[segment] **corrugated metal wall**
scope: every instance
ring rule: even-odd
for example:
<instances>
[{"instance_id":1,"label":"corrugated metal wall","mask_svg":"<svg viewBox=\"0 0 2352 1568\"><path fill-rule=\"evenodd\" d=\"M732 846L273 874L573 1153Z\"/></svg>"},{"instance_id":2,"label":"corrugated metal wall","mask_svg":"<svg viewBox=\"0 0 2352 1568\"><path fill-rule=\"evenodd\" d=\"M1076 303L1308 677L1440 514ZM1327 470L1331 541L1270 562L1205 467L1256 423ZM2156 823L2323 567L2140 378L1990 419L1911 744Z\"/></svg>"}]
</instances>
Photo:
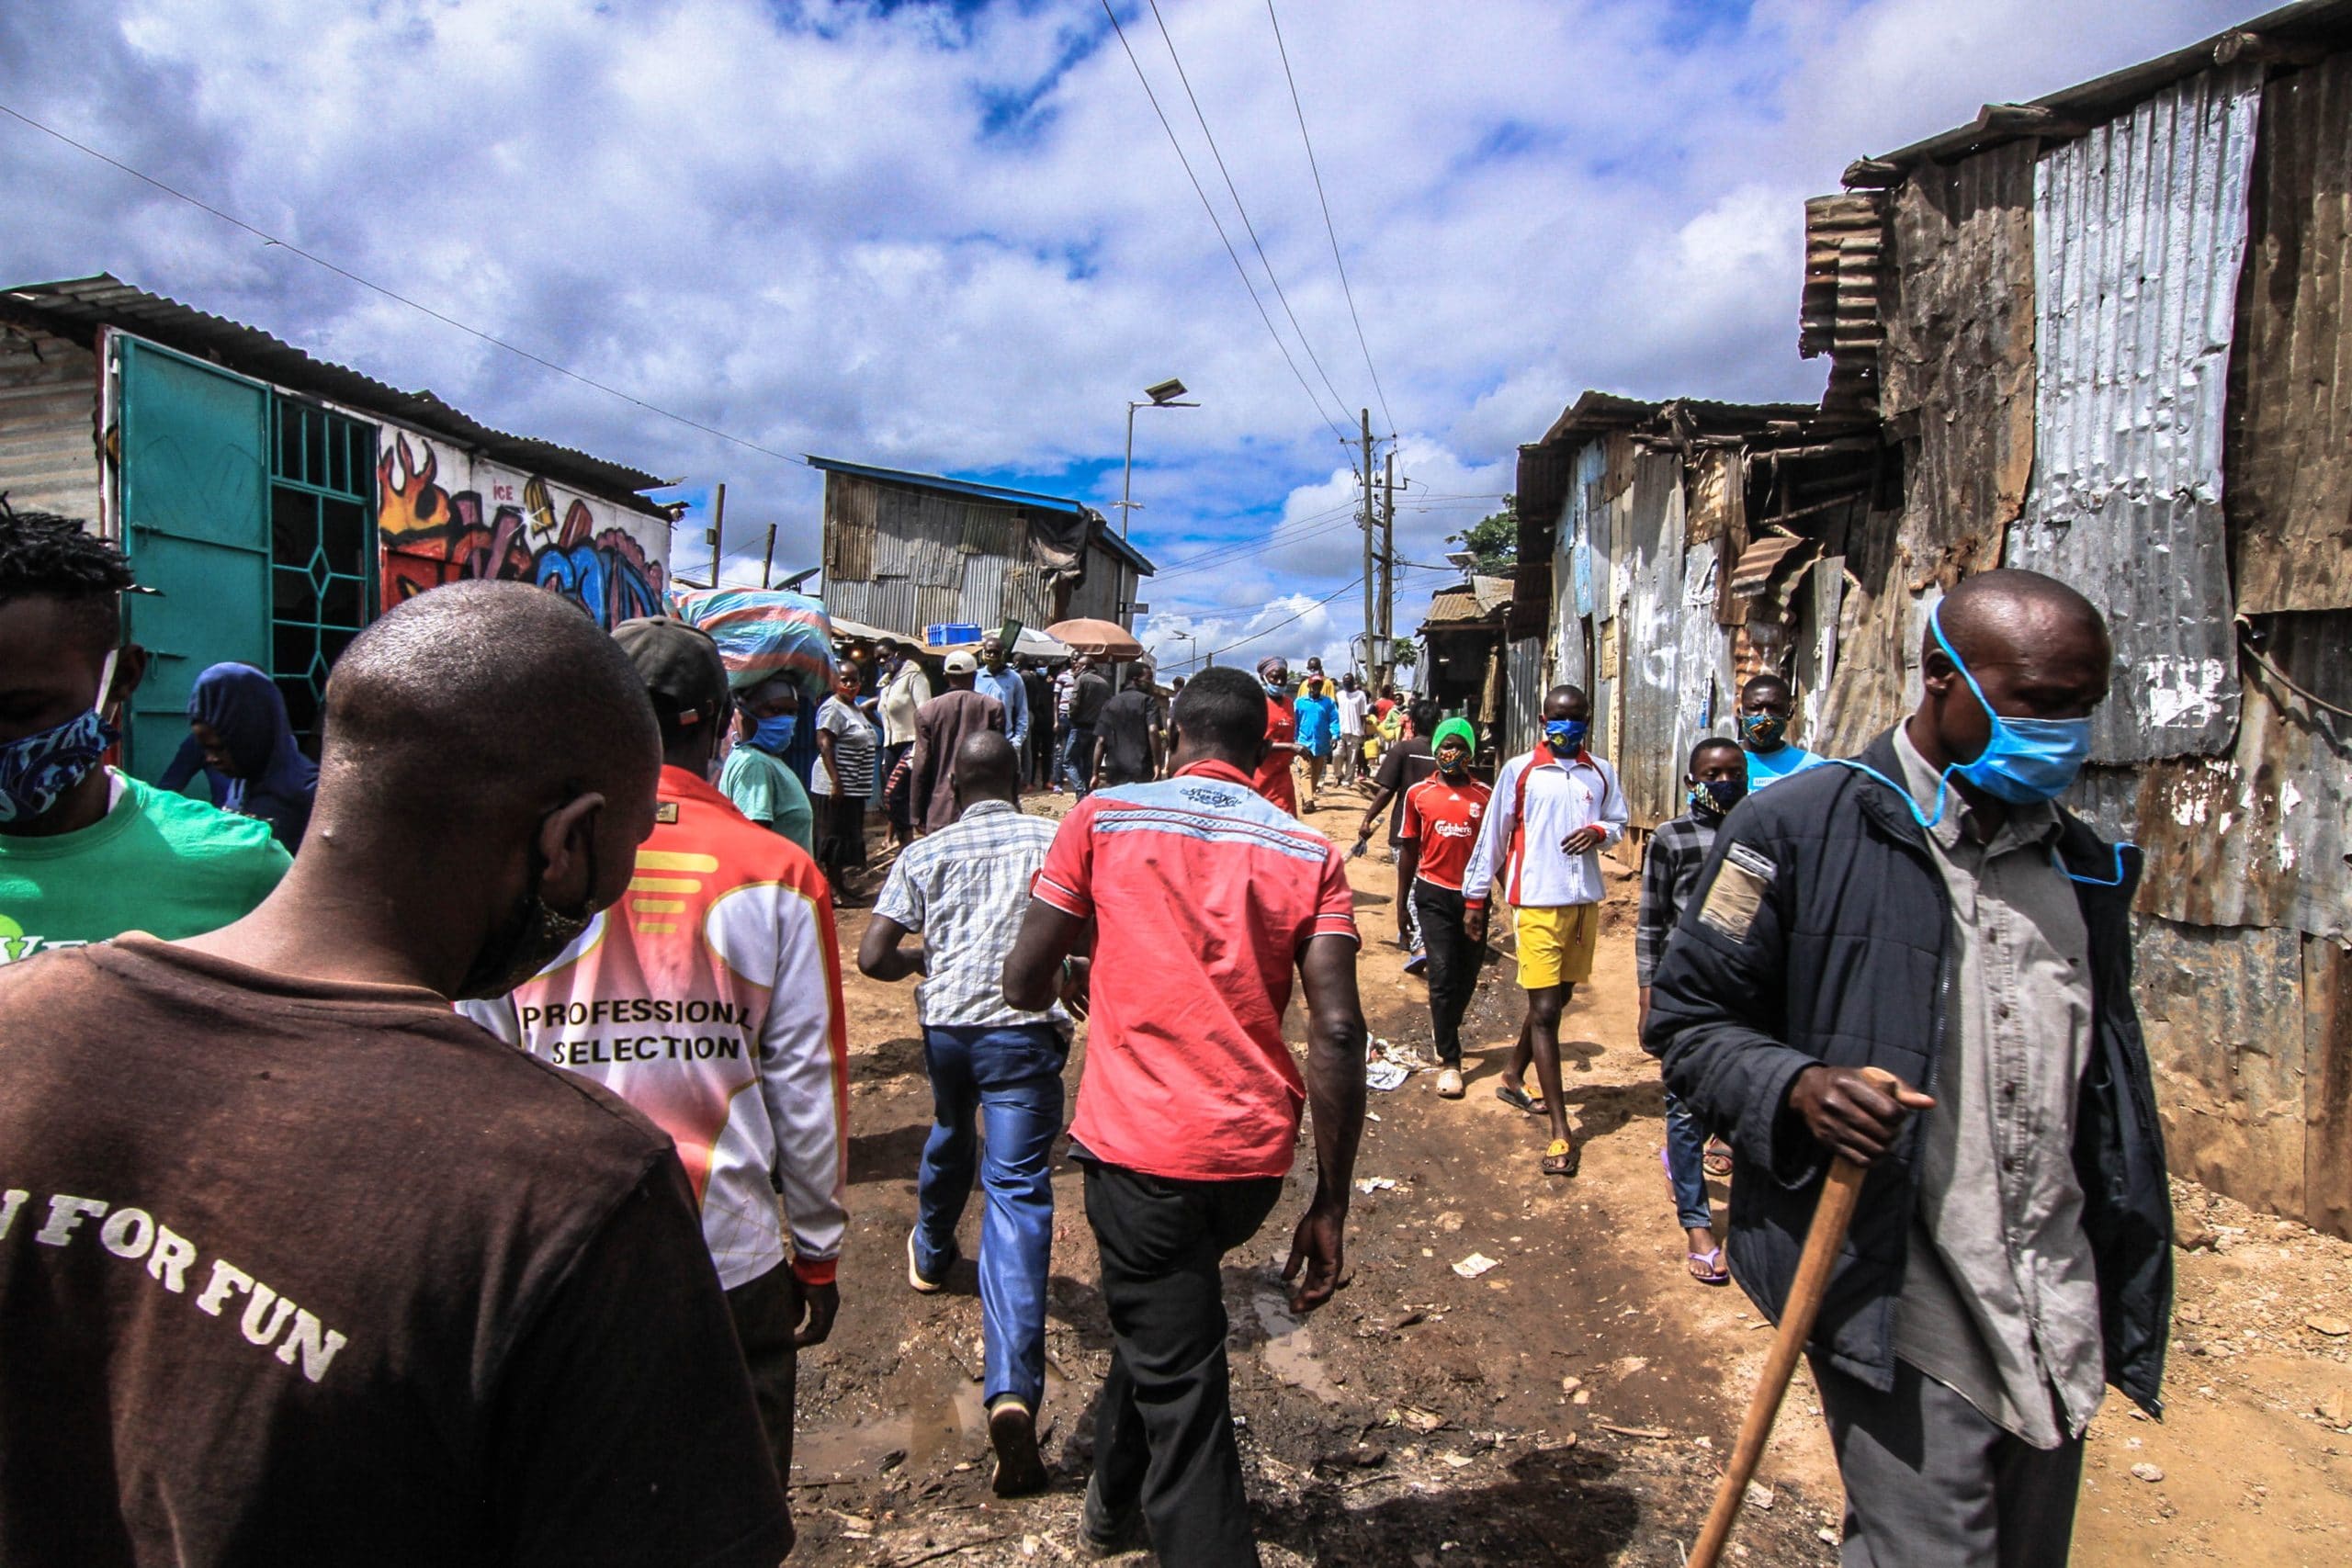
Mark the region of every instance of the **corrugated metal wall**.
<instances>
[{"instance_id":1,"label":"corrugated metal wall","mask_svg":"<svg viewBox=\"0 0 2352 1568\"><path fill-rule=\"evenodd\" d=\"M1549 685L1544 671L1544 638L1537 637L1510 641L1507 649L1501 750L1507 758L1530 752L1540 735L1540 714L1544 695Z\"/></svg>"},{"instance_id":2,"label":"corrugated metal wall","mask_svg":"<svg viewBox=\"0 0 2352 1568\"><path fill-rule=\"evenodd\" d=\"M2038 313L2036 469L2027 516L2009 532L2007 563L2046 571L2082 589L2109 614L2120 677L2094 719L2094 757L2107 762L2216 753L2227 748L2236 723L2238 694L2222 494L2226 367L2233 334L2262 75L2251 67L2192 76L2041 158L2035 168L2034 250Z\"/></svg>"},{"instance_id":3,"label":"corrugated metal wall","mask_svg":"<svg viewBox=\"0 0 2352 1568\"><path fill-rule=\"evenodd\" d=\"M1647 829L1680 812L1680 769L1677 750L1680 728L1685 513L1679 456L1643 454L1636 458L1625 517L1623 574L1622 729L1608 744L1623 784L1634 827ZM1702 682L1708 674L1703 666L1696 674Z\"/></svg>"},{"instance_id":4,"label":"corrugated metal wall","mask_svg":"<svg viewBox=\"0 0 2352 1568\"><path fill-rule=\"evenodd\" d=\"M0 489L17 509L54 512L96 526L100 520L103 477L96 439L97 361L89 350L46 333L11 329L0 333Z\"/></svg>"},{"instance_id":5,"label":"corrugated metal wall","mask_svg":"<svg viewBox=\"0 0 2352 1568\"><path fill-rule=\"evenodd\" d=\"M2352 608L2352 52L2274 77L2264 92L2248 250L2233 363L2225 503L2233 529L2239 612L2245 614Z\"/></svg>"}]
</instances>

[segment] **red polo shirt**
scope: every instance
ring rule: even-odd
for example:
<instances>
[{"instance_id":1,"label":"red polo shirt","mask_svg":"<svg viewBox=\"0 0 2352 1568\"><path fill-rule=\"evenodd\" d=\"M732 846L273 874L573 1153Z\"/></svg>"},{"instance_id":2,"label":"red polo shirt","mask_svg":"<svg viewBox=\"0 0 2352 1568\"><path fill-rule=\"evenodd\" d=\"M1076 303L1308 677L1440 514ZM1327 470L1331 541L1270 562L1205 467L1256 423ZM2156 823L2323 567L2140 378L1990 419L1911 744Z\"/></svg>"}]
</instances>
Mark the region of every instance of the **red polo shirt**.
<instances>
[{"instance_id":1,"label":"red polo shirt","mask_svg":"<svg viewBox=\"0 0 2352 1568\"><path fill-rule=\"evenodd\" d=\"M1097 917L1090 1033L1072 1137L1097 1159L1146 1174L1183 1180L1284 1176L1293 1162L1306 1087L1281 1029L1300 951L1316 935L1358 939L1342 856L1329 840L1263 800L1238 769L1206 761L1161 782L1096 791L1065 818L1033 890L1036 897L1077 918Z\"/></svg>"}]
</instances>

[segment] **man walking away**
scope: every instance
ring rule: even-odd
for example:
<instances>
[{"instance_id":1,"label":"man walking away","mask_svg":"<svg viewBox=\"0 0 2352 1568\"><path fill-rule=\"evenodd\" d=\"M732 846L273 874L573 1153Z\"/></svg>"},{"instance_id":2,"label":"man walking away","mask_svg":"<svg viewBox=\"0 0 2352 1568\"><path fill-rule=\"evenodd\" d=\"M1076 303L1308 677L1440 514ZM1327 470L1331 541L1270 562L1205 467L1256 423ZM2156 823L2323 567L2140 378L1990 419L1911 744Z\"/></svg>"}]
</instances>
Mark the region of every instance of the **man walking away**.
<instances>
[{"instance_id":1,"label":"man walking away","mask_svg":"<svg viewBox=\"0 0 2352 1568\"><path fill-rule=\"evenodd\" d=\"M910 760L915 818L925 833L942 831L956 820L958 809L951 781L954 760L967 736L987 731L1004 734L1006 718L1001 703L976 691L978 663L971 653L960 650L947 655L944 667L948 689L924 705L918 716L916 747Z\"/></svg>"},{"instance_id":2,"label":"man walking away","mask_svg":"<svg viewBox=\"0 0 2352 1568\"><path fill-rule=\"evenodd\" d=\"M1159 775L1159 705L1152 694L1152 671L1140 660L1129 668L1126 688L1106 704L1098 718L1098 761L1094 788L1148 782Z\"/></svg>"},{"instance_id":3,"label":"man walking away","mask_svg":"<svg viewBox=\"0 0 2352 1568\"><path fill-rule=\"evenodd\" d=\"M1340 677L1340 690L1336 700L1339 716L1338 782L1351 788L1361 782L1364 769L1363 750L1371 715L1370 696L1351 671Z\"/></svg>"},{"instance_id":4,"label":"man walking away","mask_svg":"<svg viewBox=\"0 0 2352 1568\"><path fill-rule=\"evenodd\" d=\"M1063 790L1068 783L1068 760L1070 739L1070 703L1081 659L1072 659L1053 679L1055 726L1052 757L1053 786L1057 792Z\"/></svg>"},{"instance_id":5,"label":"man walking away","mask_svg":"<svg viewBox=\"0 0 2352 1568\"><path fill-rule=\"evenodd\" d=\"M864 824L868 797L874 786L876 750L874 730L856 705L863 679L856 665L844 659L834 667L832 692L818 711L818 759L809 787L820 818L817 853L837 906L853 902L847 874L865 863Z\"/></svg>"},{"instance_id":6,"label":"man walking away","mask_svg":"<svg viewBox=\"0 0 2352 1568\"><path fill-rule=\"evenodd\" d=\"M876 768L876 781L886 782L898 764L910 754L914 741L916 716L922 705L933 696L929 675L906 644L886 637L877 644L881 658L881 682L876 701L884 739ZM912 840L914 823L911 814L903 807L888 814L892 842L900 846Z\"/></svg>"},{"instance_id":7,"label":"man walking away","mask_svg":"<svg viewBox=\"0 0 2352 1568\"><path fill-rule=\"evenodd\" d=\"M1433 743L1428 739L1439 724L1441 709L1435 702L1425 698L1418 702L1414 712L1416 737L1392 744L1384 754L1374 778L1375 791L1359 823L1354 853L1362 854L1383 812L1389 813L1388 844L1396 870L1396 906L1398 944L1408 952L1408 973L1419 973L1426 964L1426 955L1413 909L1412 889L1417 872L1418 845L1407 840L1402 834L1405 792L1436 773Z\"/></svg>"},{"instance_id":8,"label":"man walking away","mask_svg":"<svg viewBox=\"0 0 2352 1568\"><path fill-rule=\"evenodd\" d=\"M1004 646L997 634L990 634L980 642L980 666L976 674L974 689L999 701L1005 714L1005 733L1017 753L1026 745L1029 732L1029 708L1025 685L1018 672L1008 666Z\"/></svg>"},{"instance_id":9,"label":"man walking away","mask_svg":"<svg viewBox=\"0 0 2352 1568\"><path fill-rule=\"evenodd\" d=\"M466 581L392 608L345 649L328 681L320 787L302 853L266 902L225 929L174 944L139 934L0 968L0 1144L9 1161L0 1228L0 1559L17 1568L128 1568L133 1564L707 1562L768 1568L790 1547L792 1530L684 1170L667 1134L609 1092L510 1050L451 1010L448 998L503 995L625 893L637 844L654 828L659 739L641 681L612 640L573 604L526 584ZM579 1037L610 1042L610 1020Z\"/></svg>"},{"instance_id":10,"label":"man walking away","mask_svg":"<svg viewBox=\"0 0 2352 1568\"><path fill-rule=\"evenodd\" d=\"M797 682L789 676L774 676L742 693L738 700L736 743L728 754L718 787L745 818L786 838L811 855L815 850L814 817L808 792L783 758L797 729L799 699Z\"/></svg>"},{"instance_id":11,"label":"man walking away","mask_svg":"<svg viewBox=\"0 0 2352 1568\"><path fill-rule=\"evenodd\" d=\"M1083 799L1091 788L1095 769L1100 714L1112 697L1111 684L1091 658L1082 658L1072 666L1076 672L1070 702L1070 731L1067 752L1069 772L1075 795Z\"/></svg>"},{"instance_id":12,"label":"man walking away","mask_svg":"<svg viewBox=\"0 0 2352 1568\"><path fill-rule=\"evenodd\" d=\"M1690 752L1686 775L1687 812L1661 824L1645 845L1634 948L1641 1024L1646 1027L1653 977L1683 908L1690 902L1723 818L1749 790L1742 747L1720 737L1701 740ZM1688 1108L1669 1091L1665 1098L1665 1163L1679 1224L1685 1232L1687 1269L1694 1279L1710 1285L1726 1284L1731 1277L1713 1231L1713 1221L1706 1187L1707 1135Z\"/></svg>"},{"instance_id":13,"label":"man walking away","mask_svg":"<svg viewBox=\"0 0 2352 1568\"><path fill-rule=\"evenodd\" d=\"M1469 772L1476 739L1468 722L1456 716L1435 726L1435 773L1405 793L1401 837L1414 851L1415 874L1411 892L1424 949L1435 1046L1442 1064L1435 1087L1441 1098L1460 1099L1464 1092L1460 1025L1476 988L1483 946L1468 939L1462 879L1492 793Z\"/></svg>"},{"instance_id":14,"label":"man walking away","mask_svg":"<svg viewBox=\"0 0 2352 1568\"><path fill-rule=\"evenodd\" d=\"M1300 750L1286 660L1278 655L1262 660L1258 667L1265 701L1265 746L1252 784L1261 797L1294 818L1298 814L1293 761Z\"/></svg>"},{"instance_id":15,"label":"man walking away","mask_svg":"<svg viewBox=\"0 0 2352 1568\"><path fill-rule=\"evenodd\" d=\"M538 1058L605 1086L670 1134L699 1201L703 1234L727 1298L780 1480L789 1485L798 1349L824 1342L837 1313L836 1264L846 1222L846 1037L832 914L821 877L805 851L749 822L705 779L728 705L727 671L709 635L671 619L624 621L612 634L645 681L664 749L654 830L637 851L631 897L594 922L552 964L502 1000L465 1004L469 1017ZM656 1019L663 1003L680 1019L718 1021L624 1029L619 1021ZM580 1027L582 1021L614 1020L608 1031Z\"/></svg>"},{"instance_id":16,"label":"man walking away","mask_svg":"<svg viewBox=\"0 0 2352 1568\"><path fill-rule=\"evenodd\" d=\"M1054 822L1018 811L1019 757L1006 739L986 730L966 737L956 751L950 784L963 809L955 823L900 855L877 901L857 957L862 973L883 982L921 975L917 998L936 1115L920 1166L917 1222L908 1237L908 1282L923 1294L939 1292L956 1252L956 1233L978 1165L986 1204L979 1250L986 1407L996 1461L992 1487L1001 1496L1038 1491L1047 1481L1035 1436L1044 1390L1046 1308L1053 1225L1052 1144L1061 1128L1070 1017L1057 1001L1036 1011L1012 1008L1003 998L1001 976L1031 887L1054 836ZM924 939L912 952L901 946L910 933Z\"/></svg>"},{"instance_id":17,"label":"man walking away","mask_svg":"<svg viewBox=\"0 0 2352 1568\"><path fill-rule=\"evenodd\" d=\"M1785 740L1785 735L1793 714L1793 695L1787 682L1780 675L1766 673L1752 677L1742 688L1736 721L1740 742L1747 758L1746 768L1749 789L1755 790L1820 763L1824 759L1803 747Z\"/></svg>"},{"instance_id":18,"label":"man walking away","mask_svg":"<svg viewBox=\"0 0 2352 1568\"><path fill-rule=\"evenodd\" d=\"M1548 1116L1553 1135L1540 1164L1544 1175L1576 1175L1581 1155L1570 1137L1561 1086L1558 1041L1561 1017L1577 985L1589 979L1598 942L1602 884L1598 852L1621 839L1630 814L1614 769L1586 750L1590 705L1580 687L1553 687L1543 706L1544 738L1530 753L1504 763L1464 882L1466 930L1473 942L1485 942L1490 888L1499 875L1515 915L1520 981L1527 995L1525 1026L1497 1093L1507 1103ZM1524 1075L1532 1056L1543 1096L1540 1105L1525 1096Z\"/></svg>"},{"instance_id":19,"label":"man walking away","mask_svg":"<svg viewBox=\"0 0 2352 1568\"><path fill-rule=\"evenodd\" d=\"M1703 1121L1728 1131L1736 1155L1728 1248L1734 1275L1767 1315L1778 1317L1832 1156L1872 1167L1815 1327L1810 1357L1847 1495L1845 1562L2062 1565L2067 1558L2088 1424L2109 1381L2153 1415L2158 1406L2172 1293L2171 1213L2161 1130L2132 990L2131 908L2139 863L2054 805L2088 753L2091 713L2108 692L2112 653L2101 615L2074 590L2031 571L1994 570L1963 580L1939 603L1923 643L1917 709L1860 755L1756 793L1727 818L1655 976L1645 1046L1662 1058L1667 1083ZM1860 1074L1870 1065L1934 1091L1883 1093Z\"/></svg>"},{"instance_id":20,"label":"man walking away","mask_svg":"<svg viewBox=\"0 0 2352 1568\"><path fill-rule=\"evenodd\" d=\"M1301 1100L1311 1101L1317 1163L1317 1194L1295 1231L1283 1279L1300 1276L1291 1306L1302 1314L1328 1299L1340 1273L1350 1184L1364 1112L1364 1027L1357 996L1351 899L1338 851L1254 793L1251 775L1265 748L1265 689L1239 671L1208 669L1190 683L1175 705L1175 773L1169 781L1104 791L1074 808L1057 833L1003 976L1007 1002L1032 1010L1052 1004L1068 958L1092 939L1091 1028L1073 1132L1115 1346L1097 1411L1095 1459L1080 1527L1086 1546L1101 1554L1119 1549L1140 1514L1167 1568L1239 1568L1258 1562L1230 1414L1220 1259L1253 1236L1272 1208L1295 1151ZM1304 982L1308 1015L1306 1081L1281 1034L1295 966Z\"/></svg>"},{"instance_id":21,"label":"man walking away","mask_svg":"<svg viewBox=\"0 0 2352 1568\"><path fill-rule=\"evenodd\" d=\"M1031 723L1023 748L1023 775L1031 787L1043 789L1050 784L1055 735L1053 684L1034 659L1023 659L1019 666Z\"/></svg>"},{"instance_id":22,"label":"man walking away","mask_svg":"<svg viewBox=\"0 0 2352 1568\"><path fill-rule=\"evenodd\" d=\"M171 941L214 930L249 912L279 882L290 861L267 825L151 785L101 765L103 754L119 739L119 720L147 668L147 651L121 640L119 600L133 580L120 550L71 520L46 513L0 512L0 967L49 949L101 941L135 929Z\"/></svg>"}]
</instances>

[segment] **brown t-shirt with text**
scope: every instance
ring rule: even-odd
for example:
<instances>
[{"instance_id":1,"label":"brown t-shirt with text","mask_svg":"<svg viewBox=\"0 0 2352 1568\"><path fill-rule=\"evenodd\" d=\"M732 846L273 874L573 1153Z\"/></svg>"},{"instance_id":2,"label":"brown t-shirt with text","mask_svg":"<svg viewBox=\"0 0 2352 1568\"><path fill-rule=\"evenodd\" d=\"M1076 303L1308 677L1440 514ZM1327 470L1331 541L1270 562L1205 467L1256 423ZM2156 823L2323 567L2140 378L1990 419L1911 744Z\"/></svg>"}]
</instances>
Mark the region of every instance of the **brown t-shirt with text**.
<instances>
[{"instance_id":1,"label":"brown t-shirt with text","mask_svg":"<svg viewBox=\"0 0 2352 1568\"><path fill-rule=\"evenodd\" d=\"M0 970L0 1561L15 1568L104 1568L116 1564L774 1564L791 1533L731 1327L676 1156L661 1131L601 1088L502 1045L423 988L299 981L132 936Z\"/></svg>"}]
</instances>

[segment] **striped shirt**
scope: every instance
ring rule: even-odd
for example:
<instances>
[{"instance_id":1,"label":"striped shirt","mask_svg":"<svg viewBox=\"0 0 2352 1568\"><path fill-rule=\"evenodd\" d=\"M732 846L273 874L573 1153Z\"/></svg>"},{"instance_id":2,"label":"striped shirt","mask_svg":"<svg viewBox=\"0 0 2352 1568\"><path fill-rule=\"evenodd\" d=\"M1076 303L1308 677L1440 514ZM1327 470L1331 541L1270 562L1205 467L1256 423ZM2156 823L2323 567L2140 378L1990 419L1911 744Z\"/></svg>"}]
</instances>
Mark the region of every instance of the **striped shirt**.
<instances>
[{"instance_id":1,"label":"striped shirt","mask_svg":"<svg viewBox=\"0 0 2352 1568\"><path fill-rule=\"evenodd\" d=\"M917 987L918 1015L925 1027L967 1026L1011 1027L1043 1022L1069 1023L1058 1002L1043 1013L1014 1010L1003 998L1002 974L1035 877L1056 836L1055 821L1022 813L1008 801L984 799L968 806L952 825L905 848L896 861L872 914L924 937L927 976Z\"/></svg>"},{"instance_id":2,"label":"striped shirt","mask_svg":"<svg viewBox=\"0 0 2352 1568\"><path fill-rule=\"evenodd\" d=\"M1163 781L1096 791L1065 818L1035 886L1035 897L1069 915L1096 920L1090 1036L1072 1135L1094 1158L1145 1174L1178 1179L1236 1179L1285 1175L1294 1157L1305 1097L1304 1079L1281 1032L1295 966L1308 941L1326 934L1359 941L1342 858L1330 840L1257 795L1248 775L1222 763L1199 762Z\"/></svg>"}]
</instances>

